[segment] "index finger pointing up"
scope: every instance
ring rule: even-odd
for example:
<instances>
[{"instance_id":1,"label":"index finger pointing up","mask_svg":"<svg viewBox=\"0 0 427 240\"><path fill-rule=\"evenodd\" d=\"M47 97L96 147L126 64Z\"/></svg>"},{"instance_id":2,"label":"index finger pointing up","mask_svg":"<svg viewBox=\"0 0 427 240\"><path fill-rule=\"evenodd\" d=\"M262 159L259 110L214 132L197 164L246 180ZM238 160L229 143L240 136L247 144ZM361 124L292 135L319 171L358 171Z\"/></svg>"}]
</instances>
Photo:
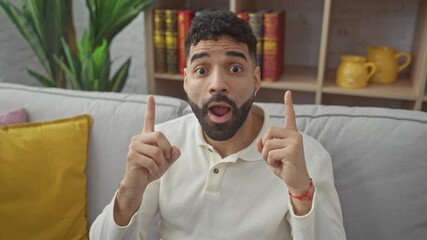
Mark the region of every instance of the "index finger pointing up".
<instances>
[{"instance_id":1,"label":"index finger pointing up","mask_svg":"<svg viewBox=\"0 0 427 240\"><path fill-rule=\"evenodd\" d=\"M151 95L149 95L147 99L147 103L144 122L143 132L152 132L154 131L155 117L155 104L154 97Z\"/></svg>"},{"instance_id":2,"label":"index finger pointing up","mask_svg":"<svg viewBox=\"0 0 427 240\"><path fill-rule=\"evenodd\" d=\"M291 90L290 92L289 90L285 92L284 97L284 104L286 117L285 118L285 128L289 130L298 130L297 127L295 116L295 114L292 97Z\"/></svg>"}]
</instances>

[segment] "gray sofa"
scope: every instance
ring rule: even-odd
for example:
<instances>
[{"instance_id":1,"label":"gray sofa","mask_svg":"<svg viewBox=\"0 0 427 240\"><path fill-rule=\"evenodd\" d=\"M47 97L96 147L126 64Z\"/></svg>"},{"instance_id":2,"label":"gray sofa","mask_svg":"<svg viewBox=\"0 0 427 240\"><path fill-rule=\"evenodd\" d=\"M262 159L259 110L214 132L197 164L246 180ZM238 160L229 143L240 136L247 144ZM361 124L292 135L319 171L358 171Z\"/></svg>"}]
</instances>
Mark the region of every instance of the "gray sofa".
<instances>
[{"instance_id":1,"label":"gray sofa","mask_svg":"<svg viewBox=\"0 0 427 240\"><path fill-rule=\"evenodd\" d=\"M405 110L396 110L380 108L343 107L335 106L295 105L299 130L319 140L332 155L335 183L340 197L347 238L351 240L370 239L414 239L427 239L427 113ZM88 164L86 170L88 181L88 207L89 223L93 222L95 218L110 201L123 175L127 150L130 138L142 129L147 95L90 92L32 87L14 84L0 83L0 113L19 107L27 108L29 121L40 121L66 117L87 113L93 117ZM156 119L158 123L178 117L191 111L186 102L178 99L156 95ZM284 120L284 109L282 104L266 103L258 103L266 108L267 112L274 116L275 124L282 125Z\"/></svg>"}]
</instances>

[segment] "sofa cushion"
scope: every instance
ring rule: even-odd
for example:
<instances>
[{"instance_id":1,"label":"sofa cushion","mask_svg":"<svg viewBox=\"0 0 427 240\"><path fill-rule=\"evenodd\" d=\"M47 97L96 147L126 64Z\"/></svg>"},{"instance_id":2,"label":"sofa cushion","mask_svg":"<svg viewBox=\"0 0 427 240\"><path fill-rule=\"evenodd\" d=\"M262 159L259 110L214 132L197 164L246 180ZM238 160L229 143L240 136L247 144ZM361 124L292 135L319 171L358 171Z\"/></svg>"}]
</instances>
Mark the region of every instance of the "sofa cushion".
<instances>
[{"instance_id":1,"label":"sofa cushion","mask_svg":"<svg viewBox=\"0 0 427 240\"><path fill-rule=\"evenodd\" d=\"M4 113L0 113L0 125L8 125L20 123L24 123L27 121L26 112L25 108L16 108L18 109L13 109L8 111Z\"/></svg>"},{"instance_id":2,"label":"sofa cushion","mask_svg":"<svg viewBox=\"0 0 427 240\"><path fill-rule=\"evenodd\" d=\"M88 180L88 200L89 222L90 224L102 210L111 200L124 173L128 148L132 136L141 132L145 115L147 95L103 92L90 92L52 88L44 88L5 83L0 83L0 112L19 107L23 107L27 109L29 121L43 121L51 119L60 118L83 114L88 114L92 116L93 124L91 131L89 157L86 171ZM155 96L156 106L156 124L181 116L183 110L187 103L179 99L161 96Z\"/></svg>"},{"instance_id":3,"label":"sofa cushion","mask_svg":"<svg viewBox=\"0 0 427 240\"><path fill-rule=\"evenodd\" d=\"M331 155L333 164L335 182L342 206L345 229L349 240L364 239L424 239L427 234L427 215L424 210L427 209L427 189L424 185L427 181L427 113L417 111L364 107L353 107L301 105L295 107L297 123L301 131L319 140ZM262 104L273 117L276 125L283 126L284 120L284 109L283 104Z\"/></svg>"},{"instance_id":4,"label":"sofa cushion","mask_svg":"<svg viewBox=\"0 0 427 240\"><path fill-rule=\"evenodd\" d=\"M0 127L0 224L2 228L0 239L87 239L86 181L85 168L86 166L91 118L87 115L63 119L53 121L22 124Z\"/></svg>"}]
</instances>

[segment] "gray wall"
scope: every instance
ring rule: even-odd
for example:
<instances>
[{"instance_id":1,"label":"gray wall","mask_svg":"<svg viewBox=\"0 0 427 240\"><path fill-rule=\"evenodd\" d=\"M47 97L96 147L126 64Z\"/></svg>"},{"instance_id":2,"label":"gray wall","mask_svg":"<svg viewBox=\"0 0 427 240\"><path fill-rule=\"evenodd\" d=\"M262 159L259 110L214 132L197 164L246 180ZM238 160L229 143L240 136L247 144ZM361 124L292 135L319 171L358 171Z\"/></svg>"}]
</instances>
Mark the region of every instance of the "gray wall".
<instances>
[{"instance_id":1,"label":"gray wall","mask_svg":"<svg viewBox=\"0 0 427 240\"><path fill-rule=\"evenodd\" d=\"M5 82L10 82L36 86L40 86L39 82L27 74L27 68L44 73L42 68L32 51L15 27L5 16L0 15L0 81ZM134 93L147 93L145 58L144 17L142 13L115 38L113 42L111 52L114 72L128 57L132 57L132 63L128 80L123 92ZM88 16L84 0L76 0L74 3L74 20L79 40L84 28L88 25ZM11 2L18 4L20 0L8 0Z\"/></svg>"}]
</instances>

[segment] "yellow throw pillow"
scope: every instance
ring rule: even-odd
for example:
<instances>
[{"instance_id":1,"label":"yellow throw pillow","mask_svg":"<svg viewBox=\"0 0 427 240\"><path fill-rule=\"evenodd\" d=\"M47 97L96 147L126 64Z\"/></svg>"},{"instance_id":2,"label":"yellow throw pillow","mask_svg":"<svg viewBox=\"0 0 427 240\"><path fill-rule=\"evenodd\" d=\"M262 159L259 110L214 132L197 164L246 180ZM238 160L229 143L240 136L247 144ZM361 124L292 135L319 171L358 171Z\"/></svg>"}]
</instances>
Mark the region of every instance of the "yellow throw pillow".
<instances>
[{"instance_id":1,"label":"yellow throw pillow","mask_svg":"<svg viewBox=\"0 0 427 240\"><path fill-rule=\"evenodd\" d=\"M83 115L75 117L46 122L39 122L0 127L0 239L66 240L88 239L88 231L86 201L86 178L85 171L87 159L90 129L92 122L90 115Z\"/></svg>"}]
</instances>

